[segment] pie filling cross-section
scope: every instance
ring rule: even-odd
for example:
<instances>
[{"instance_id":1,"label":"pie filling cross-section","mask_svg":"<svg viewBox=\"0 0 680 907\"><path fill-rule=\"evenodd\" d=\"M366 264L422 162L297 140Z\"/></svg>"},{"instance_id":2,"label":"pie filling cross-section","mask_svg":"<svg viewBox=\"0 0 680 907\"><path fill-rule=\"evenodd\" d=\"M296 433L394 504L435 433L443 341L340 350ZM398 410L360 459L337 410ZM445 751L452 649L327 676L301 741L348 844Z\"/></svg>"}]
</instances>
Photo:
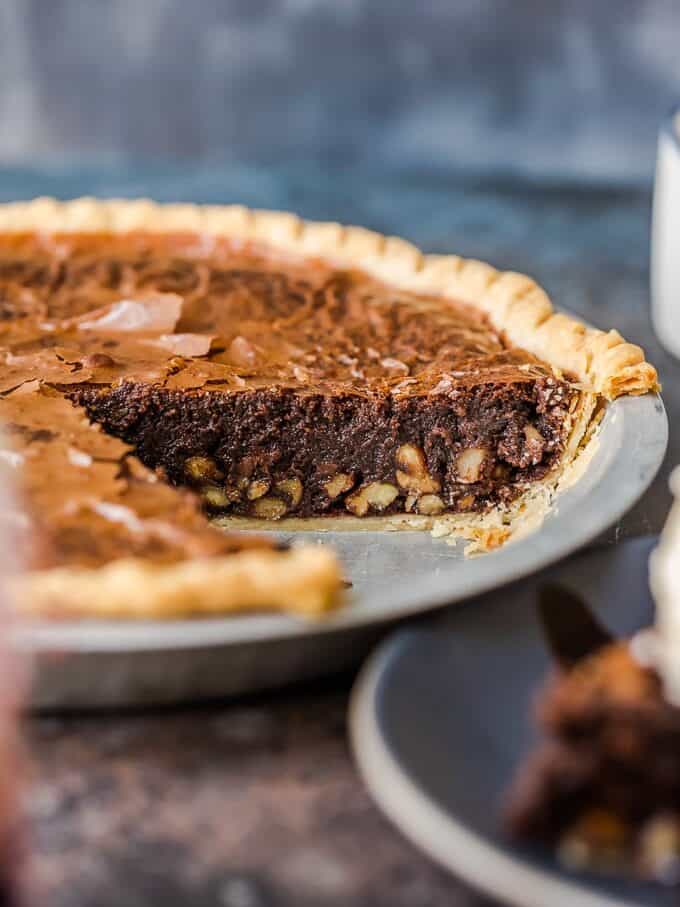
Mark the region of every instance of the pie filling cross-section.
<instances>
[{"instance_id":1,"label":"pie filling cross-section","mask_svg":"<svg viewBox=\"0 0 680 907\"><path fill-rule=\"evenodd\" d=\"M244 553L244 536L220 536L197 510L196 499L207 513L259 518L391 516L409 526L436 519L488 549L505 540L535 506L546 506L560 477L584 442L606 398L658 389L656 374L640 352L614 332L595 331L553 311L548 298L529 278L453 257L425 256L403 241L333 224L308 224L290 215L225 208L154 205L148 202L42 201L0 207L0 416L5 424L8 462L16 445L22 509L32 516L33 596L38 608L62 609L60 570L94 578L125 563L153 573L156 586L167 572L260 556L287 565L295 556L322 559L325 580L317 611L330 602L340 582L326 552L316 548L281 552L255 540ZM167 611L192 610L186 596ZM117 600L108 613L136 611ZM242 607L267 604L258 593ZM131 596L144 613L144 595ZM51 584L44 601L36 590ZM170 487L189 486L193 495Z\"/></svg>"}]
</instances>

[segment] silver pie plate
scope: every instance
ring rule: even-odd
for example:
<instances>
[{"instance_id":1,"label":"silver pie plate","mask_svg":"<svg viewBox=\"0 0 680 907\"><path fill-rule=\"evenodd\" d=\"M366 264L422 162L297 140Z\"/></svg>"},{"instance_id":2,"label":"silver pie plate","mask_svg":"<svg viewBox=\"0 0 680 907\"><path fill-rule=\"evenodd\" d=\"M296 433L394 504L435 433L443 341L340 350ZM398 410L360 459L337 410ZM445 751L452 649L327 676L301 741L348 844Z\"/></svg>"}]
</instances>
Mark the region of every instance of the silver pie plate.
<instances>
[{"instance_id":1,"label":"silver pie plate","mask_svg":"<svg viewBox=\"0 0 680 907\"><path fill-rule=\"evenodd\" d=\"M159 622L123 622L79 621L29 624L15 629L17 647L31 654L34 664L33 705L42 709L100 708L127 705L138 706L237 695L318 677L353 668L392 623L431 609L459 602L539 570L584 545L620 518L646 490L661 464L667 444L668 428L664 407L658 395L620 399L607 408L595 453L579 480L560 495L538 531L493 553L466 559L462 544L453 545L419 531L303 531L275 533L288 540L333 546L340 556L351 584L346 607L322 622L308 622L282 615L260 615Z\"/></svg>"}]
</instances>

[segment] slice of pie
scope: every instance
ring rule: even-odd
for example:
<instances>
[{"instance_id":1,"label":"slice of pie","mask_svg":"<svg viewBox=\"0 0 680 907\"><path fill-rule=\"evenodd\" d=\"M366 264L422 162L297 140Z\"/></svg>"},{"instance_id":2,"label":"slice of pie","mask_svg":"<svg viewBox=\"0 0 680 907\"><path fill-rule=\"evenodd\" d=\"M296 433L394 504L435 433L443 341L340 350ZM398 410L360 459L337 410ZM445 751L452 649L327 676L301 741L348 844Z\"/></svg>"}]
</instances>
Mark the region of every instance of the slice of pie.
<instances>
[{"instance_id":1,"label":"slice of pie","mask_svg":"<svg viewBox=\"0 0 680 907\"><path fill-rule=\"evenodd\" d=\"M282 551L210 528L193 501L199 498L208 514L271 520L377 516L412 527L433 524L492 549L547 507L562 475L583 445L606 400L658 389L657 376L639 348L553 311L548 297L530 278L455 257L425 255L403 241L339 224L308 223L288 214L249 211L240 207L158 206L149 201L42 200L0 207L0 385L8 458L22 475L21 516L32 540L28 603L39 611L139 615L271 606L293 607L304 584L304 611L322 610L335 600L340 575L329 553L318 547Z\"/></svg>"},{"instance_id":2,"label":"slice of pie","mask_svg":"<svg viewBox=\"0 0 680 907\"><path fill-rule=\"evenodd\" d=\"M553 847L559 859L571 868L634 874L677 884L680 880L680 710L665 698L661 676L653 666L639 662L628 640L616 642L553 677L539 698L538 719L544 738L523 764L508 798L506 817L509 831L519 839Z\"/></svg>"},{"instance_id":3,"label":"slice of pie","mask_svg":"<svg viewBox=\"0 0 680 907\"><path fill-rule=\"evenodd\" d=\"M670 481L675 500L659 542L649 563L650 586L655 602L655 622L630 638L615 640L600 632L573 620L574 610L553 620L567 646L594 638L595 645L574 662L565 665L562 658L537 701L536 717L541 739L520 767L507 799L506 818L509 831L517 838L550 846L561 860L571 867L640 876L669 884L680 884L680 469L676 469Z\"/></svg>"}]
</instances>

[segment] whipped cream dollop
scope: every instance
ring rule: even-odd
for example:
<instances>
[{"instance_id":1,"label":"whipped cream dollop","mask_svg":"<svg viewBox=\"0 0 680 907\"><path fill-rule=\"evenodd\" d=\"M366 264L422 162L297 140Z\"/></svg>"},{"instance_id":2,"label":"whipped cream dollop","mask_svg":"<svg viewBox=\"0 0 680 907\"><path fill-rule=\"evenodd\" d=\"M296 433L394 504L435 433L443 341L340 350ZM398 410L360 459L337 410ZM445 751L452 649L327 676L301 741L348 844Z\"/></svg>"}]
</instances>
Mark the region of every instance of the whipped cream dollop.
<instances>
[{"instance_id":1,"label":"whipped cream dollop","mask_svg":"<svg viewBox=\"0 0 680 907\"><path fill-rule=\"evenodd\" d=\"M662 677L666 698L676 705L680 705L680 486L680 466L671 474L670 485L674 501L657 547L650 557L650 584L656 607L655 628L655 650L657 667Z\"/></svg>"}]
</instances>

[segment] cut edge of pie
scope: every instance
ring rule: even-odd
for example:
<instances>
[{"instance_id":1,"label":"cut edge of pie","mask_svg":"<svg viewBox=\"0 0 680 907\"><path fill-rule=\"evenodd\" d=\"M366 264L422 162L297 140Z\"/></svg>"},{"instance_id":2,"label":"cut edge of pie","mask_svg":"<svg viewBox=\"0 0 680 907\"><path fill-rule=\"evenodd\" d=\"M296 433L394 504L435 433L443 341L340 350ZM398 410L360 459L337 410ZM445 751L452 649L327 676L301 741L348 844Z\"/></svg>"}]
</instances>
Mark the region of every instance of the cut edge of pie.
<instances>
[{"instance_id":1,"label":"cut edge of pie","mask_svg":"<svg viewBox=\"0 0 680 907\"><path fill-rule=\"evenodd\" d=\"M102 200L83 198L68 202L43 198L28 202L0 205L0 235L29 232L49 234L185 234L220 237L255 244L305 260L318 259L336 267L356 269L384 283L389 288L433 296L474 307L509 346L522 348L579 386L578 401L567 416L567 440L557 465L546 476L533 483L507 507L497 506L485 513L419 514L401 513L380 517L386 528L431 528L435 535L461 536L472 541L474 551L491 549L538 526L579 453L596 443L594 431L603 403L624 395L659 391L657 374L639 347L626 342L617 331L596 330L567 315L554 312L549 297L531 278L514 272L501 272L484 263L452 256L426 255L408 242L360 228L331 223L308 222L285 212L254 211L240 206L161 205L147 200ZM31 572L22 581L21 599L29 610L39 613L109 617L172 617L274 607L309 614L325 612L340 600L341 574L333 554L317 545L284 551L250 549L223 557L158 565L133 556L92 568L55 567Z\"/></svg>"}]
</instances>

